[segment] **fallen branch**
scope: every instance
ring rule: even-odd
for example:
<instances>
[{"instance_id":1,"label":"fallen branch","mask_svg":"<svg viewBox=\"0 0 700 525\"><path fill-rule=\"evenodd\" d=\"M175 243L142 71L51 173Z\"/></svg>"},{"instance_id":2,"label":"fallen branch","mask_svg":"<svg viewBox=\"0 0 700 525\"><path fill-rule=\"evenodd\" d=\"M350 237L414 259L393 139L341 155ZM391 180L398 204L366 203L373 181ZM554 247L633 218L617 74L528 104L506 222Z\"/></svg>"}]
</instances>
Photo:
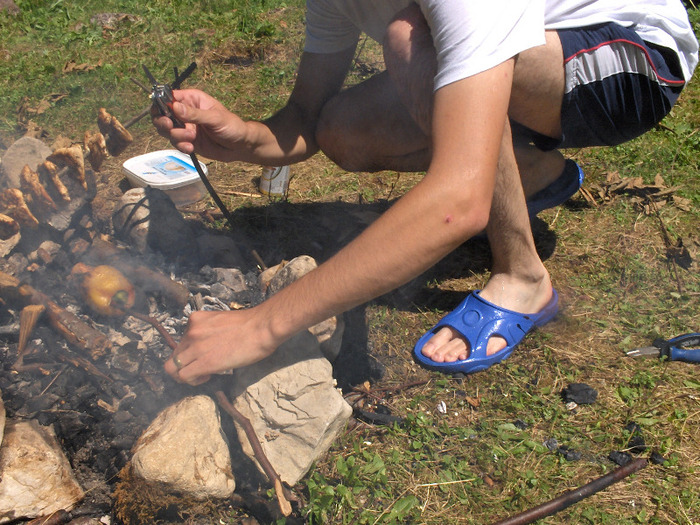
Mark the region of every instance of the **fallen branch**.
<instances>
[{"instance_id":1,"label":"fallen branch","mask_svg":"<svg viewBox=\"0 0 700 525\"><path fill-rule=\"evenodd\" d=\"M635 472L639 471L647 465L647 460L643 458L639 458L626 465L615 470L579 488L567 492L549 502L502 521L497 522L495 525L524 525L529 524L544 517L552 515L566 508L579 501L596 493L621 480Z\"/></svg>"},{"instance_id":2,"label":"fallen branch","mask_svg":"<svg viewBox=\"0 0 700 525\"><path fill-rule=\"evenodd\" d=\"M11 298L25 305L31 304L44 306L50 326L61 335L71 344L89 353L90 357L94 360L105 355L112 345L106 335L88 325L76 316L58 305L47 296L26 284L22 284L15 277L0 271L0 288L3 298Z\"/></svg>"},{"instance_id":3,"label":"fallen branch","mask_svg":"<svg viewBox=\"0 0 700 525\"><path fill-rule=\"evenodd\" d=\"M285 517L290 515L292 511L291 505L286 497L284 488L279 475L267 458L261 446L250 421L230 403L225 394L221 391L217 391L216 396L223 409L242 427L258 461L269 479L273 483L281 512Z\"/></svg>"}]
</instances>

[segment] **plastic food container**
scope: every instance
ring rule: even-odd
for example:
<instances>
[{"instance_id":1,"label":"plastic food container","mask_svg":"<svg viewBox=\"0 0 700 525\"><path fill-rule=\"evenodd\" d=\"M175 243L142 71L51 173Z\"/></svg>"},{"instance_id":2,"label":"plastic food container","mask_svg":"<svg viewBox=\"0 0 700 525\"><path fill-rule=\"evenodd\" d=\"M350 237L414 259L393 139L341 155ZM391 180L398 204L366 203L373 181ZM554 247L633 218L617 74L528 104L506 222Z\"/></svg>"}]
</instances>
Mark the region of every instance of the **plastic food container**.
<instances>
[{"instance_id":1,"label":"plastic food container","mask_svg":"<svg viewBox=\"0 0 700 525\"><path fill-rule=\"evenodd\" d=\"M155 151L129 159L123 163L123 169L127 178L133 186L138 187L149 186L164 191L178 207L194 203L206 196L206 189L189 156L175 149ZM207 168L203 163L199 162L204 174L207 175Z\"/></svg>"}]
</instances>

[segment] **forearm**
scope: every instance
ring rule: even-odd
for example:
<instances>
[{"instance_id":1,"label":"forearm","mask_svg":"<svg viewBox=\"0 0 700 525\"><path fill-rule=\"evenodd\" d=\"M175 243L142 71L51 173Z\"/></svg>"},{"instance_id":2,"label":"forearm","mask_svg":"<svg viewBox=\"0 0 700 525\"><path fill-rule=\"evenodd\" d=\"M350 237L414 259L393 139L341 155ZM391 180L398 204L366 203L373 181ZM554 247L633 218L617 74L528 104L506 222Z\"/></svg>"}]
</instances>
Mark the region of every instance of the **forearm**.
<instances>
[{"instance_id":1,"label":"forearm","mask_svg":"<svg viewBox=\"0 0 700 525\"><path fill-rule=\"evenodd\" d=\"M453 197L460 192L456 188L445 185L436 177L425 179L352 242L326 262L258 307L276 346L299 331L399 287L428 269L466 240L483 229L487 223L490 198L487 187L476 187L463 199Z\"/></svg>"},{"instance_id":2,"label":"forearm","mask_svg":"<svg viewBox=\"0 0 700 525\"><path fill-rule=\"evenodd\" d=\"M251 121L246 123L247 134L246 149L239 153L238 160L258 164L276 166L300 162L307 159L317 153L319 149L314 138L316 120L307 117L301 107L291 101L273 116L261 122Z\"/></svg>"},{"instance_id":3,"label":"forearm","mask_svg":"<svg viewBox=\"0 0 700 525\"><path fill-rule=\"evenodd\" d=\"M300 330L398 287L426 270L469 238L485 228L488 221L498 160L504 135L509 86L507 82L499 89L493 89L493 80L508 79L513 67L511 62L482 75L484 82L466 80L443 88L435 98L435 153L425 178L356 239L328 261L260 306L268 323L268 330L275 342L283 340Z\"/></svg>"},{"instance_id":4,"label":"forearm","mask_svg":"<svg viewBox=\"0 0 700 525\"><path fill-rule=\"evenodd\" d=\"M316 128L325 104L340 91L355 50L351 48L339 52L328 54L319 54L303 53L294 87L286 105L269 118L261 122L246 122L246 148L239 153L239 160L260 164L281 165L303 161L315 154L319 149L315 139Z\"/></svg>"}]
</instances>

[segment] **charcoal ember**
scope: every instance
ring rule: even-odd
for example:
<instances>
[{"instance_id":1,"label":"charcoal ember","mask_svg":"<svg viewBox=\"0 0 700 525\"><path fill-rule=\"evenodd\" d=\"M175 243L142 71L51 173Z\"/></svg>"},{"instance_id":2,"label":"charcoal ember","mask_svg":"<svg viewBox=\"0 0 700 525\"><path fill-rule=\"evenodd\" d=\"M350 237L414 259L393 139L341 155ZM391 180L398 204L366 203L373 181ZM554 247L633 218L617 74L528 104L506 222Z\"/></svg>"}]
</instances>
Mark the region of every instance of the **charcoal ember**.
<instances>
[{"instance_id":1,"label":"charcoal ember","mask_svg":"<svg viewBox=\"0 0 700 525\"><path fill-rule=\"evenodd\" d=\"M113 449L110 448L106 449L97 451L93 462L95 466L99 472L106 472L112 468L113 470L120 451Z\"/></svg>"},{"instance_id":2,"label":"charcoal ember","mask_svg":"<svg viewBox=\"0 0 700 525\"><path fill-rule=\"evenodd\" d=\"M59 412L53 411L45 411L37 414L36 418L38 422L41 426L48 426L53 425L60 416Z\"/></svg>"},{"instance_id":3,"label":"charcoal ember","mask_svg":"<svg viewBox=\"0 0 700 525\"><path fill-rule=\"evenodd\" d=\"M65 399L72 395L73 390L75 389L76 384L81 380L77 380L74 374L67 370L61 374L54 378L51 387L50 387L53 392Z\"/></svg>"},{"instance_id":4,"label":"charcoal ember","mask_svg":"<svg viewBox=\"0 0 700 525\"><path fill-rule=\"evenodd\" d=\"M558 448L558 453L562 455L566 460L571 462L580 460L582 456L580 452L573 450L566 446L563 445Z\"/></svg>"},{"instance_id":5,"label":"charcoal ember","mask_svg":"<svg viewBox=\"0 0 700 525\"><path fill-rule=\"evenodd\" d=\"M123 450L126 451L130 450L134 443L136 438L132 436L116 436L111 442L110 446L115 449L121 451Z\"/></svg>"},{"instance_id":6,"label":"charcoal ember","mask_svg":"<svg viewBox=\"0 0 700 525\"><path fill-rule=\"evenodd\" d=\"M4 406L8 416L11 417L17 413L21 411L25 401L22 396L11 395L4 391L3 396Z\"/></svg>"},{"instance_id":7,"label":"charcoal ember","mask_svg":"<svg viewBox=\"0 0 700 525\"><path fill-rule=\"evenodd\" d=\"M119 433L116 428L112 417L106 414L105 413L105 417L100 420L97 424L95 428L98 434L103 437L111 439Z\"/></svg>"},{"instance_id":8,"label":"charcoal ember","mask_svg":"<svg viewBox=\"0 0 700 525\"><path fill-rule=\"evenodd\" d=\"M144 356L144 348L137 341L133 341L114 349L110 360L111 372L112 376L121 379L125 379L131 377L139 373ZM126 377L122 375L115 374L117 371L127 373Z\"/></svg>"},{"instance_id":9,"label":"charcoal ember","mask_svg":"<svg viewBox=\"0 0 700 525\"><path fill-rule=\"evenodd\" d=\"M574 402L579 405L595 403L598 393L594 388L584 383L572 383L565 388L562 393L564 399L566 403Z\"/></svg>"},{"instance_id":10,"label":"charcoal ember","mask_svg":"<svg viewBox=\"0 0 700 525\"><path fill-rule=\"evenodd\" d=\"M624 431L630 435L627 445L627 449L634 454L642 454L647 448L644 438L642 434L642 430L640 426L634 422L630 422L625 426Z\"/></svg>"},{"instance_id":11,"label":"charcoal ember","mask_svg":"<svg viewBox=\"0 0 700 525\"><path fill-rule=\"evenodd\" d=\"M656 451L653 451L650 456L650 460L653 464L658 465L663 465L665 464L667 460L660 453Z\"/></svg>"},{"instance_id":12,"label":"charcoal ember","mask_svg":"<svg viewBox=\"0 0 700 525\"><path fill-rule=\"evenodd\" d=\"M632 461L632 456L625 452L617 451L613 451L607 456L611 461L620 466L624 466L628 464Z\"/></svg>"},{"instance_id":13,"label":"charcoal ember","mask_svg":"<svg viewBox=\"0 0 700 525\"><path fill-rule=\"evenodd\" d=\"M123 410L118 410L114 415L113 420L114 424L119 425L126 423L132 419L133 415L129 411Z\"/></svg>"},{"instance_id":14,"label":"charcoal ember","mask_svg":"<svg viewBox=\"0 0 700 525\"><path fill-rule=\"evenodd\" d=\"M86 411L86 412L94 407L98 396L97 388L89 383L85 383L76 389L74 395L76 398L76 404L74 408L79 410Z\"/></svg>"},{"instance_id":15,"label":"charcoal ember","mask_svg":"<svg viewBox=\"0 0 700 525\"><path fill-rule=\"evenodd\" d=\"M135 402L131 406L131 410L149 416L154 416L158 414L163 407L163 403L159 401L158 397L154 392L147 391L140 394Z\"/></svg>"},{"instance_id":16,"label":"charcoal ember","mask_svg":"<svg viewBox=\"0 0 700 525\"><path fill-rule=\"evenodd\" d=\"M61 442L68 452L74 452L82 447L91 438L91 432L92 418L85 414L75 411L66 412L59 418L55 421L55 430Z\"/></svg>"},{"instance_id":17,"label":"charcoal ember","mask_svg":"<svg viewBox=\"0 0 700 525\"><path fill-rule=\"evenodd\" d=\"M48 410L59 402L60 398L56 394L50 393L44 393L44 394L31 398L27 402L23 408L31 414L31 415Z\"/></svg>"}]
</instances>

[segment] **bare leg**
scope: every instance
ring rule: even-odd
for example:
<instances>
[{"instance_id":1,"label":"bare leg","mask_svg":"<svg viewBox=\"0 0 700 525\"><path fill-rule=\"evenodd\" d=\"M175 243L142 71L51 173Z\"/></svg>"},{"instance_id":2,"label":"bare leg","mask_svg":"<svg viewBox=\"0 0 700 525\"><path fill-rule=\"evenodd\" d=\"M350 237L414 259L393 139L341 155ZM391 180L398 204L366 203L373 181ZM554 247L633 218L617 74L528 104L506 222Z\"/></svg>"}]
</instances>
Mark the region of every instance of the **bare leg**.
<instances>
[{"instance_id":1,"label":"bare leg","mask_svg":"<svg viewBox=\"0 0 700 525\"><path fill-rule=\"evenodd\" d=\"M324 108L317 132L317 141L326 155L343 168L354 171L372 171L390 169L401 171L425 171L429 166L433 83L436 67L436 60L429 29L418 7L413 5L402 12L390 26L384 46L387 71L345 91L328 102ZM548 274L536 253L524 198L543 188L559 176L565 161L559 152L543 152L522 142L519 137L511 137L511 130L506 126L489 224L487 230L494 258L491 278L482 291L482 297L502 307L524 313L537 313L551 298L551 285ZM547 44L521 53L516 63L509 115L513 119L538 132L553 137L560 136L560 109L564 85L563 58L557 33L547 33ZM468 357L468 344L449 329L443 329L424 346L423 354L438 362L447 362ZM500 350L506 342L495 336L488 344L488 354Z\"/></svg>"},{"instance_id":2,"label":"bare leg","mask_svg":"<svg viewBox=\"0 0 700 525\"><path fill-rule=\"evenodd\" d=\"M552 291L549 276L536 252L532 235L510 129L505 127L490 220L487 230L494 258L491 278L482 292L482 297L505 308L524 313L536 313L550 300ZM435 52L429 39L429 29L417 7L413 6L405 10L390 27L385 45L385 58L388 70L402 99L421 129L430 130L430 110L426 111L432 94L432 85L426 86L426 78L432 79L435 71ZM522 53L516 64L510 116L534 130L555 137L560 135L560 109L564 83L561 47L556 33L547 35L547 45ZM563 167L563 158L557 153L543 153L533 148L525 147L517 149L522 156L523 174L529 190L533 193L545 186L560 174ZM469 350L465 341L450 329L443 329L424 345L423 354L437 362L447 362L467 358ZM488 343L488 354L504 348L505 340L494 336Z\"/></svg>"}]
</instances>

